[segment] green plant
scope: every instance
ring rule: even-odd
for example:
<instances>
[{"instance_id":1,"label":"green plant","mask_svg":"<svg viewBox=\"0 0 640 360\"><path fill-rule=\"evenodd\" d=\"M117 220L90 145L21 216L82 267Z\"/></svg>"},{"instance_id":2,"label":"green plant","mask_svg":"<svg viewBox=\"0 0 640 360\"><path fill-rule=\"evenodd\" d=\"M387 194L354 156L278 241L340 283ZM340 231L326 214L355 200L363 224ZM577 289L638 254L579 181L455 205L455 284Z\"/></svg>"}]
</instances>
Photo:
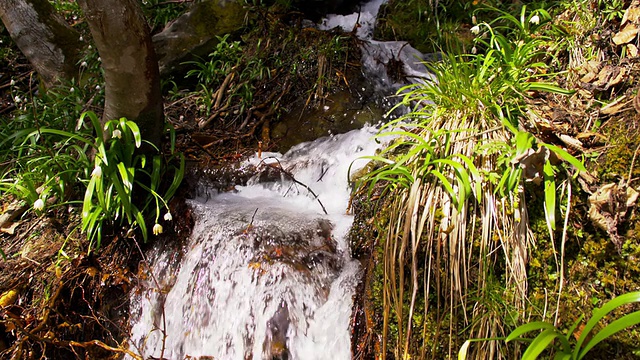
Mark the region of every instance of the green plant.
<instances>
[{"instance_id":1,"label":"green plant","mask_svg":"<svg viewBox=\"0 0 640 360\"><path fill-rule=\"evenodd\" d=\"M504 330L491 324L498 316L493 312L476 312L486 298L502 296L510 312L525 310L527 294L527 256L530 244L524 182L532 182L542 184L550 235L555 231L555 216L558 206L556 191L558 181L574 170L584 171L583 163L559 147L542 142L525 130L535 119L528 103L529 94L536 92L571 93L551 83L545 60L545 35L535 33L550 16L543 9L529 12L523 7L517 16L504 12L491 24L481 23L470 30L478 35L474 41L477 54L463 55L445 54L443 61L426 65L434 75L434 80L403 87L401 105L411 107L411 112L386 126L385 130L396 129L387 134L399 137L378 156L370 158L379 166L362 179L361 185L373 190L379 188L393 199L390 208L390 225L380 241L384 248L384 271L383 354L386 348L388 323L395 320L398 331L393 343L395 358L406 358L416 351L433 351L440 341L429 336L428 326L415 330L413 323L418 303L428 304L431 297L442 298L432 307L425 305L423 319L429 318L428 310L448 319L446 326L450 333L467 331L484 337L498 335ZM492 343L477 358L506 356ZM496 282L495 273L500 273L501 288L494 284L491 295L485 292L488 282ZM457 346L453 335L449 340L449 357ZM469 324L469 315L476 316ZM414 334L422 329L421 337Z\"/></svg>"},{"instance_id":2,"label":"green plant","mask_svg":"<svg viewBox=\"0 0 640 360\"><path fill-rule=\"evenodd\" d=\"M82 230L87 232L91 244L100 247L102 230L105 223L124 222L132 227L139 226L146 242L148 234L144 214L150 212L154 217L154 234L162 232L159 220L162 208L166 209L165 221L171 219L167 202L174 194L182 179L184 172L184 159L181 154L171 155L178 157L179 167L171 169L173 180L165 191L161 194L161 181L169 172L160 155L153 155L150 159L139 150L143 142L139 129L135 123L124 118L107 121L103 128L94 113L88 111L78 120L82 125L87 117L97 133L92 145L95 150L94 166L87 184L82 210ZM151 143L145 145L159 152Z\"/></svg>"},{"instance_id":3,"label":"green plant","mask_svg":"<svg viewBox=\"0 0 640 360\"><path fill-rule=\"evenodd\" d=\"M217 36L218 42L214 51L208 55L209 60L193 61L184 62L185 65L193 65L195 68L188 71L185 77L196 77L199 83L205 86L209 87L214 85L219 86L228 74L237 66L241 63L242 57L242 49L239 41L228 42L230 34L222 36Z\"/></svg>"},{"instance_id":4,"label":"green plant","mask_svg":"<svg viewBox=\"0 0 640 360\"><path fill-rule=\"evenodd\" d=\"M104 129L94 112L85 112L79 117L77 133L45 126L8 131L5 138L0 143L0 148L10 166L2 168L0 184L0 194L10 194L31 204L36 211L43 211L45 207L68 203L75 204L80 185L86 186L82 203L82 231L88 234L90 250L101 246L103 227L125 223L132 228L139 227L145 240L148 236L145 218L150 215L155 219L154 234L162 231L159 222L161 209L166 209L165 220L170 220L167 202L174 194L182 179L184 172L184 159L182 155L174 153L175 134L168 128L172 142L170 158L164 159L156 148L149 144L144 144L150 150L143 154L140 149L144 142L136 124L123 118L106 122ZM161 182L169 175L173 181L169 184Z\"/></svg>"},{"instance_id":5,"label":"green plant","mask_svg":"<svg viewBox=\"0 0 640 360\"><path fill-rule=\"evenodd\" d=\"M505 338L467 340L461 348L458 354L458 360L465 360L472 342L503 340L507 342L520 341L529 343L522 356L522 360L536 360L546 349L551 349L555 360L581 360L598 344L616 334L640 323L640 311L631 312L613 321L598 331L595 331L597 325L613 311L629 304L640 302L640 291L625 294L613 299L594 311L592 316L579 331L578 327L584 319L584 314L564 333L556 327L549 323L540 321L531 322L520 326L515 329ZM523 335L538 331L542 331L533 338L522 338Z\"/></svg>"}]
</instances>

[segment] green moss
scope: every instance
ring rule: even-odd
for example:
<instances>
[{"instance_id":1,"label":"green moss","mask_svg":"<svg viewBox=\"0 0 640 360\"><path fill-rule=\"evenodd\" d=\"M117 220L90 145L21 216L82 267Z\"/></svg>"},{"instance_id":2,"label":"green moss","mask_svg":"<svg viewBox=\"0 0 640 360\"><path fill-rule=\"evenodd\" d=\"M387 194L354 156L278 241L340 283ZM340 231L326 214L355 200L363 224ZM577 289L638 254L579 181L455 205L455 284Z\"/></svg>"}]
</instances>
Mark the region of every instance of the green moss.
<instances>
[{"instance_id":1,"label":"green moss","mask_svg":"<svg viewBox=\"0 0 640 360\"><path fill-rule=\"evenodd\" d=\"M606 233L592 225L588 215L588 195L579 191L574 195L567 236L564 266L564 286L559 298L558 323L563 330L567 331L582 314L587 320L593 311L609 300L624 293L640 289L640 264L637 260L640 256L640 222L635 214L618 228L625 239L620 252ZM555 262L560 260L560 243L562 236L561 229L556 230L554 243L550 241L543 214L541 199L534 198L527 202L535 242L528 268L529 282L529 313L533 315L533 320L554 321L558 291L559 269ZM631 329L620 333L607 340L590 352L591 358L634 358L633 352L640 341L640 334L637 330ZM625 170L625 166L620 166L617 162L631 161L632 154L624 148L636 149L625 141L635 141L636 136L617 136L614 147L603 157L594 171L607 181L612 181L620 177L619 172ZM626 307L611 314L603 323L607 324L629 312L632 307Z\"/></svg>"}]
</instances>

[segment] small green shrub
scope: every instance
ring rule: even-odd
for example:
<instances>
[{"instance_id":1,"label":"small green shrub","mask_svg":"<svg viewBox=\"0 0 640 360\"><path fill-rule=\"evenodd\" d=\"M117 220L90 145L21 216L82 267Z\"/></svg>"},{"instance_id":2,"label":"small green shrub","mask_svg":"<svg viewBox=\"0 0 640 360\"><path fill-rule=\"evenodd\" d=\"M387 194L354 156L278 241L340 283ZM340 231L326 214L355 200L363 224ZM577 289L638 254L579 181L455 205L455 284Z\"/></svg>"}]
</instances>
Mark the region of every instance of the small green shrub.
<instances>
[{"instance_id":1,"label":"small green shrub","mask_svg":"<svg viewBox=\"0 0 640 360\"><path fill-rule=\"evenodd\" d=\"M96 115L89 111L80 118L79 125L88 117L97 134L91 147L95 150L94 166L86 186L82 211L82 230L88 234L91 243L100 248L102 230L105 223L110 225L123 223L140 228L146 242L148 235L145 219L145 213L152 213L155 219L152 233L157 234L162 232L162 228L159 224L161 209L166 209L165 220L172 220L167 201L173 196L183 177L184 171L184 157L180 154L171 154L179 159L179 164L177 168L165 165L160 154L153 155L151 159L139 151L143 141L136 123L123 118L109 121L104 125L104 132ZM173 180L167 189L161 194L161 180L172 171ZM148 146L158 152L157 148L147 142Z\"/></svg>"},{"instance_id":2,"label":"small green shrub","mask_svg":"<svg viewBox=\"0 0 640 360\"><path fill-rule=\"evenodd\" d=\"M34 210L42 211L48 206L82 203L82 231L86 232L90 241L89 249L99 248L102 240L102 232L105 226L128 225L132 228L139 227L145 240L148 236L145 218L153 215L155 225L153 233L163 232L158 220L162 209L166 209L165 220L171 219L167 204L181 182L184 172L184 157L180 154L171 154L169 159L163 159L157 148L147 143L155 154L142 154L140 148L144 142L136 124L124 118L107 122L103 127L94 112L85 112L80 116L76 132L45 126L40 126L6 132L6 136L0 143L0 150L9 165L0 170L0 194L10 194L31 204ZM161 182L169 175L173 181L169 184ZM78 201L78 194L84 192L84 201ZM173 131L169 129L173 143L174 139Z\"/></svg>"}]
</instances>

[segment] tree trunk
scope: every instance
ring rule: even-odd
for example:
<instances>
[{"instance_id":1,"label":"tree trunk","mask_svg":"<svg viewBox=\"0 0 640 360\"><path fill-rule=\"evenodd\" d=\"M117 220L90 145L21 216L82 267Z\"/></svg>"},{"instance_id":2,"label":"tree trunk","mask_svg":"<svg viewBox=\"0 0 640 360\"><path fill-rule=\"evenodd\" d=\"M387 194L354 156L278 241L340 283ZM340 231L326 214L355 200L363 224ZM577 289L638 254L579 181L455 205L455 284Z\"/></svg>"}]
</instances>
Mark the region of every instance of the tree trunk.
<instances>
[{"instance_id":1,"label":"tree trunk","mask_svg":"<svg viewBox=\"0 0 640 360\"><path fill-rule=\"evenodd\" d=\"M148 26L142 12L138 0L80 0L79 4L83 10L102 61L105 81L105 104L103 121L125 117L136 122L140 128L143 138L156 145L160 143L162 134L164 117L158 65L152 44Z\"/></svg>"},{"instance_id":2,"label":"tree trunk","mask_svg":"<svg viewBox=\"0 0 640 360\"><path fill-rule=\"evenodd\" d=\"M80 57L81 42L79 33L70 27L47 0L0 0L0 17L12 38L40 76L47 87L57 84L62 80L69 80L78 75L78 61Z\"/></svg>"}]
</instances>

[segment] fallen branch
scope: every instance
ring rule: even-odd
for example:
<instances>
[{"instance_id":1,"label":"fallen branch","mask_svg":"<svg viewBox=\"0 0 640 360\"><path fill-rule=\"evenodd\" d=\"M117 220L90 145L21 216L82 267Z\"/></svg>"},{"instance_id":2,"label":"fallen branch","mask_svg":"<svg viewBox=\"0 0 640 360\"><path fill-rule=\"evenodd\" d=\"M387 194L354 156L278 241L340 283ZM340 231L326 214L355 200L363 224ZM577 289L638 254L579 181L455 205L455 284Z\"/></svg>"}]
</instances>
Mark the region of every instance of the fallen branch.
<instances>
[{"instance_id":1,"label":"fallen branch","mask_svg":"<svg viewBox=\"0 0 640 360\"><path fill-rule=\"evenodd\" d=\"M303 183L299 181L289 172L283 168L280 162L277 158L273 157L268 157L261 161L261 163L273 169L277 170L288 177L292 181L297 184L302 186L306 189L312 194L314 198L320 205L325 215L329 215L326 209L320 200L318 196L310 187ZM263 161L270 158L276 160L277 166L274 164L268 164Z\"/></svg>"}]
</instances>

